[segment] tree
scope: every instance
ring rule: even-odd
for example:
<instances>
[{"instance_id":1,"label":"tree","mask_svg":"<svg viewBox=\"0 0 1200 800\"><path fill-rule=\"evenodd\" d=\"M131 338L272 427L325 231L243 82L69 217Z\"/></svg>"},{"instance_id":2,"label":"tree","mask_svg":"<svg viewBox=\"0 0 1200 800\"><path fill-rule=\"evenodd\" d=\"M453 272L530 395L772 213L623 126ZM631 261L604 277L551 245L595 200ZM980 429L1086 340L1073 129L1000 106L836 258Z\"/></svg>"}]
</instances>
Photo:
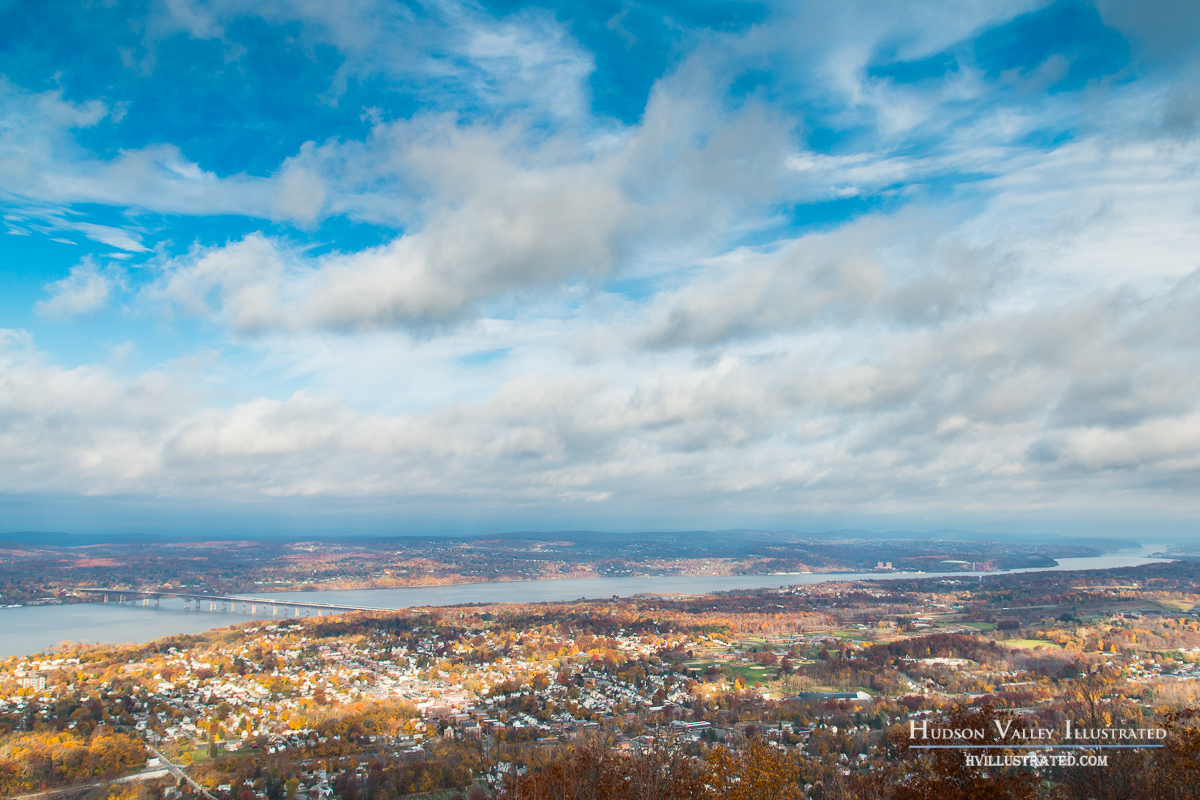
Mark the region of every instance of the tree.
<instances>
[{"instance_id":1,"label":"tree","mask_svg":"<svg viewBox=\"0 0 1200 800\"><path fill-rule=\"evenodd\" d=\"M1106 723L1098 706L1111 694L1116 677L1109 671L1102 670L1081 675L1074 679L1071 689L1066 694L1069 699L1068 708L1073 710L1080 722L1085 722L1092 727L1103 727Z\"/></svg>"},{"instance_id":2,"label":"tree","mask_svg":"<svg viewBox=\"0 0 1200 800\"><path fill-rule=\"evenodd\" d=\"M784 800L803 797L804 782L799 762L793 757L772 748L758 737L754 737L743 747L736 750L723 747L715 748L708 756L705 771L705 781L716 796L728 800Z\"/></svg>"},{"instance_id":3,"label":"tree","mask_svg":"<svg viewBox=\"0 0 1200 800\"><path fill-rule=\"evenodd\" d=\"M907 729L897 725L890 733L889 742L892 770L889 780L894 800L1033 800L1038 797L1042 778L1031 770L1013 767L991 767L967 766L967 753L1001 755L1006 752L998 737L997 722L1020 725L1007 716L997 713L994 706L989 703L977 708L955 707L946 719L937 724L948 729L978 729L984 732L984 740L972 740L972 744L995 744L997 749L988 751L956 749L919 750L914 748Z\"/></svg>"},{"instance_id":4,"label":"tree","mask_svg":"<svg viewBox=\"0 0 1200 800\"><path fill-rule=\"evenodd\" d=\"M335 790L343 800L358 800L360 792L357 778L353 772L348 769L344 771L335 784Z\"/></svg>"},{"instance_id":5,"label":"tree","mask_svg":"<svg viewBox=\"0 0 1200 800\"><path fill-rule=\"evenodd\" d=\"M1166 714L1165 723L1168 733L1163 748L1155 751L1154 776L1156 784L1146 796L1153 796L1167 800L1178 800L1200 797L1200 708L1190 708Z\"/></svg>"},{"instance_id":6,"label":"tree","mask_svg":"<svg viewBox=\"0 0 1200 800\"><path fill-rule=\"evenodd\" d=\"M682 753L656 749L644 754L627 757L611 752L605 743L597 742L576 749L567 756L553 761L540 770L524 776L512 776L502 789L499 796L505 800L690 800L704 797L700 774Z\"/></svg>"}]
</instances>

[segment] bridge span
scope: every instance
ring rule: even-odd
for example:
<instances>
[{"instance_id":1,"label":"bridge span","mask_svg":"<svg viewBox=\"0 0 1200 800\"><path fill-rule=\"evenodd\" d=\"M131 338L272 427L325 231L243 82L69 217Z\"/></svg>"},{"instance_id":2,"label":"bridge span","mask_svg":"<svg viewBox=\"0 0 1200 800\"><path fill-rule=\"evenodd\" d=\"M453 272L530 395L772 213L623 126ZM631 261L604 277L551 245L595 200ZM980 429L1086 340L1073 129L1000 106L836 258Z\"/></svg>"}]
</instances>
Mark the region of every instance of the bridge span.
<instances>
[{"instance_id":1,"label":"bridge span","mask_svg":"<svg viewBox=\"0 0 1200 800\"><path fill-rule=\"evenodd\" d=\"M185 610L191 611L193 602L197 611L217 612L220 604L219 612L237 613L240 604L242 613L258 616L260 607L264 616L269 608L272 618L285 618L339 613L356 611L387 612L397 610L361 606L247 596L205 594L173 591L86 589L75 589L75 594L101 598L100 602L159 607L162 598L182 600Z\"/></svg>"}]
</instances>

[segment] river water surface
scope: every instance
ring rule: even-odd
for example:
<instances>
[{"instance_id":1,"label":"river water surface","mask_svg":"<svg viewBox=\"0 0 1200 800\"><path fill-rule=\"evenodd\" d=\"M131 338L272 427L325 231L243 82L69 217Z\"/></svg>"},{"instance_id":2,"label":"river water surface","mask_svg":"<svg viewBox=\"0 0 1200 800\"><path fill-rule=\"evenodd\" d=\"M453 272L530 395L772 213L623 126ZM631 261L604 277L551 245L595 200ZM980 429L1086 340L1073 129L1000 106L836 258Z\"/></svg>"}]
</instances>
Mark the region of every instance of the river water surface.
<instances>
[{"instance_id":1,"label":"river water surface","mask_svg":"<svg viewBox=\"0 0 1200 800\"><path fill-rule=\"evenodd\" d=\"M739 576L659 576L518 581L390 589L335 590L316 592L283 592L260 595L268 599L317 602L395 609L475 603L532 602L601 598L649 593L690 595L718 591L802 585L842 580L885 579L928 577L929 573L870 573L816 573ZM0 657L34 653L63 642L141 642L174 634L196 633L254 619L250 614L183 610L182 601L163 599L160 608L100 603L0 608ZM1012 572L1102 569L1163 562L1146 555L1166 548L1162 545L1147 545L1142 548L1088 558L1060 559L1057 567L1016 570ZM1006 573L947 573L959 577Z\"/></svg>"}]
</instances>

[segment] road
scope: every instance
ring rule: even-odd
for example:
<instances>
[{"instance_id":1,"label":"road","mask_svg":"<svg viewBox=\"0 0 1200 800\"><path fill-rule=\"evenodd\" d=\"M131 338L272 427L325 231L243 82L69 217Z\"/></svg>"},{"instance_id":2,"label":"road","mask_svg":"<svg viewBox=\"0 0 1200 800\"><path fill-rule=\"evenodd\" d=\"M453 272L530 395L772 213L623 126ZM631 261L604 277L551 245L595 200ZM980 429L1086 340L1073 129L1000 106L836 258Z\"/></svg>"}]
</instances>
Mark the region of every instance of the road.
<instances>
[{"instance_id":1,"label":"road","mask_svg":"<svg viewBox=\"0 0 1200 800\"><path fill-rule=\"evenodd\" d=\"M184 780L190 785L202 796L211 800L219 800L215 797L189 776L178 766L173 763L152 746L146 743L147 749L151 751L156 757L160 759L161 764L173 775Z\"/></svg>"}]
</instances>

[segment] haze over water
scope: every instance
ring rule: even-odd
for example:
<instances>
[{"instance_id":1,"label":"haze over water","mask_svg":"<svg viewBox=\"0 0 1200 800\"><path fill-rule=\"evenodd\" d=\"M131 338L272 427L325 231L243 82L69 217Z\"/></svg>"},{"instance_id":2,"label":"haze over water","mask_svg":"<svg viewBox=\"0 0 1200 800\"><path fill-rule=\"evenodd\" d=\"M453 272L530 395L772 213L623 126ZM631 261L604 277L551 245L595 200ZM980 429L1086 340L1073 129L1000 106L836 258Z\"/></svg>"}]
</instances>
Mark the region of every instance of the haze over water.
<instances>
[{"instance_id":1,"label":"haze over water","mask_svg":"<svg viewBox=\"0 0 1200 800\"><path fill-rule=\"evenodd\" d=\"M929 577L930 573L820 573L735 576L651 576L496 582L404 588L270 593L262 596L270 600L319 602L393 609L474 603L547 602L630 596L645 593L694 595L708 592L814 584L839 580L892 579L910 577ZM255 617L248 614L183 610L181 601L163 601L160 608L98 603L0 609L0 657L34 653L64 642L141 642L176 634L192 634L256 619L273 619L268 615ZM1060 559L1057 567L1012 570L1001 573L946 573L946 577L976 577L1017 572L1106 569L1167 561L1145 557L1163 546L1147 545L1141 548L1097 557Z\"/></svg>"}]
</instances>

